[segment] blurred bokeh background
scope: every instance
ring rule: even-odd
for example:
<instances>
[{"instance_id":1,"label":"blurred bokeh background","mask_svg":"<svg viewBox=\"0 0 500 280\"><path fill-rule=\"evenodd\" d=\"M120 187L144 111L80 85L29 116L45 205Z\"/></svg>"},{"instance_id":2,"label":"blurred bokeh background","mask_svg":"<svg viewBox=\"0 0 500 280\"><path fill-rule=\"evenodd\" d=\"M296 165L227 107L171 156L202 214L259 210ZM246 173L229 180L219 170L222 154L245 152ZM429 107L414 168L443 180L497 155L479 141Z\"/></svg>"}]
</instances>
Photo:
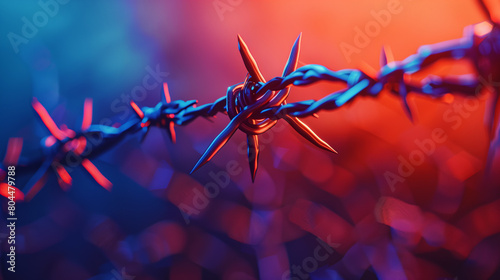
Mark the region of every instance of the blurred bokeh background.
<instances>
[{"instance_id":1,"label":"blurred bokeh background","mask_svg":"<svg viewBox=\"0 0 500 280\"><path fill-rule=\"evenodd\" d=\"M485 170L489 141L484 121L485 105L491 94L485 91L478 99L458 97L439 100L410 95L409 101L415 117L413 124L406 116L397 97L385 92L377 99L361 99L335 112L322 112L319 119L310 118L303 120L340 153L333 156L310 145L283 122L261 137L260 165L255 183L251 183L246 154L246 137L239 131L211 162L192 175L188 174L204 150L229 121L223 114L211 122L202 118L184 127L177 127L177 144L171 144L154 128L141 145L139 136L128 138L93 162L114 185L110 192L99 186L80 166L68 170L74 182L69 190L61 190L53 173L39 193L31 201L17 203L16 273L7 271L6 217L7 199L2 198L3 216L0 222L2 279L347 279L500 279L500 205L498 156L489 170ZM245 39L267 80L280 75L295 37L303 33L299 65L320 64L335 70L346 68L378 69L381 46L390 46L397 61L415 53L419 46L462 37L463 27L486 20L475 0L250 1L246 0L177 1L127 1L28 0L0 2L0 132L0 155L4 155L10 137L23 137L22 158L41 157L40 140L49 134L35 114L30 102L35 96L47 109L57 124L77 128L81 121L85 97L94 99L93 124L123 123L134 114L128 103L133 100L141 106L154 106L160 99L163 81L168 83L172 99L197 99L202 105L223 96L228 86L244 81L246 72L237 49L237 33ZM340 87L325 82L313 86L292 89L290 101L318 99ZM472 72L468 63L443 63L429 70L437 75ZM361 45L358 33L374 22L379 22ZM17 174L19 184L28 181L30 174Z\"/></svg>"}]
</instances>

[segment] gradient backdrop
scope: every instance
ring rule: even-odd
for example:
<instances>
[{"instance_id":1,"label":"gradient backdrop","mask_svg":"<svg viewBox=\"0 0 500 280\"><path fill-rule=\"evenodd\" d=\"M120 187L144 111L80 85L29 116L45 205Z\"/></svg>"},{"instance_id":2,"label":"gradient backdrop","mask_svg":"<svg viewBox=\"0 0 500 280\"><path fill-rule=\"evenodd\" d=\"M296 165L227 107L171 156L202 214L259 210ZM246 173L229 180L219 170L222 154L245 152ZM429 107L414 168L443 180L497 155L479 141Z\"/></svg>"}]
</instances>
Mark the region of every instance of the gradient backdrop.
<instances>
[{"instance_id":1,"label":"gradient backdrop","mask_svg":"<svg viewBox=\"0 0 500 280\"><path fill-rule=\"evenodd\" d=\"M154 128L141 146L138 136L129 138L93 162L114 185L110 193L101 187L80 167L69 170L74 182L68 191L61 190L53 173L44 187L31 201L17 203L16 252L16 273L7 271L6 217L7 199L2 198L0 279L315 279L500 279L500 218L499 167L498 156L489 175L484 171L489 143L484 122L485 105L490 94L485 91L483 99L469 99L458 97L439 100L410 95L409 102L415 117L414 124L406 116L397 97L385 92L378 99L360 99L336 112L322 112L319 119L309 118L303 120L340 153L331 156L308 143L283 122L261 138L260 166L255 184L251 182L246 155L246 137L239 131L209 163L191 176L189 172L205 149L230 120L222 114L211 122L202 118L184 127L177 127L177 144L171 144ZM415 53L419 46L462 37L463 27L486 20L475 0L251 1L247 0L187 1L68 1L50 6L47 18L39 17L44 1L1 1L0 6L0 132L0 156L5 153L9 137L24 138L22 157L40 157L40 140L49 134L30 106L34 96L46 107L57 124L75 128L80 124L85 97L94 100L93 123L122 123L133 115L128 101L134 100L141 106L154 106L160 99L163 81L168 83L172 99L197 99L202 105L223 96L228 86L244 81L246 72L237 48L237 33L245 39L267 80L281 74L294 39L303 32L300 64L320 64L335 70L346 68L378 69L381 46L390 46L397 61ZM292 89L290 101L318 99L340 87L322 82L313 86ZM398 10L380 23L362 47L356 44L356 35L390 7ZM467 63L442 63L431 69L432 74L467 73L474 69ZM22 42L11 43L12 33L22 35L26 21L40 23ZM200 198L204 186L218 184L220 192L212 198ZM149 74L158 86L144 92L138 89ZM28 181L30 174L17 174L18 185ZM349 55L341 50L347 43L357 49ZM181 213L180 206L197 210L188 216ZM431 137L436 129L443 133L437 142ZM389 173L398 177L396 181L386 179Z\"/></svg>"}]
</instances>

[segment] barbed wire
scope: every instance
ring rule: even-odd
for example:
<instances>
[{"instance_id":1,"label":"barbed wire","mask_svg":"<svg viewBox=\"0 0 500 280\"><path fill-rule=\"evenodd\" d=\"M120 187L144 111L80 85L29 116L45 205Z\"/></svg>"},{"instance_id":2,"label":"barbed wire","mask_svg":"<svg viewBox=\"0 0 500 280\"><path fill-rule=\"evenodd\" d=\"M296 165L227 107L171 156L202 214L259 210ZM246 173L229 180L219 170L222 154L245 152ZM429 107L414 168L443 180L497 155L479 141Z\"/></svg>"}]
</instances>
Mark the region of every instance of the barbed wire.
<instances>
[{"instance_id":1,"label":"barbed wire","mask_svg":"<svg viewBox=\"0 0 500 280\"><path fill-rule=\"evenodd\" d=\"M335 71L321 65L307 65L296 69L300 50L301 34L295 41L282 75L266 82L243 39L238 35L239 50L248 73L244 82L229 87L225 95L212 103L198 105L196 100L171 100L167 84L164 84L162 100L154 107L140 107L134 102L129 103L136 114L119 126L92 125L92 100L87 99L84 104L82 126L77 130L72 130L63 125L57 126L43 106L35 98L31 104L51 134L41 141L42 157L35 159L21 158L22 138L12 138L9 142L6 155L0 166L0 179L4 179L8 165L17 165L17 172L34 174L17 197L31 199L43 186L49 172L53 170L62 188L71 186L72 180L66 169L81 166L102 186L109 190L113 184L90 161L118 144L128 135L142 134L142 141L152 127L159 127L167 131L172 142L176 142L175 125L184 126L201 117L210 119L219 113L227 114L231 121L209 146L191 172L196 171L213 157L238 129L247 134L248 155L253 182L257 172L259 151L258 136L272 128L282 118L303 137L318 147L331 152L337 152L299 119L319 114L324 111L332 111L339 108L361 96L377 97L384 89L401 98L403 108L409 118L413 119L411 109L406 100L409 93L421 94L437 99L447 94L458 94L466 96L476 96L484 86L495 90L495 98L491 103L486 119L490 135L490 155L498 145L495 141L495 130L498 125L500 107L498 99L500 84L500 72L498 66L500 59L500 29L491 17L481 0L490 21L466 27L462 38L432 45L423 46L414 54L401 61L393 61L391 51L385 47L382 51L380 71L370 70L347 69ZM460 60L467 59L475 65L476 73L467 75L443 77L429 75L423 80L415 82L410 79L411 75L423 70L444 59ZM320 81L325 81L345 84L345 88L317 100L308 100L291 103L286 102L291 86L308 86ZM2 194L7 184L1 183Z\"/></svg>"}]
</instances>

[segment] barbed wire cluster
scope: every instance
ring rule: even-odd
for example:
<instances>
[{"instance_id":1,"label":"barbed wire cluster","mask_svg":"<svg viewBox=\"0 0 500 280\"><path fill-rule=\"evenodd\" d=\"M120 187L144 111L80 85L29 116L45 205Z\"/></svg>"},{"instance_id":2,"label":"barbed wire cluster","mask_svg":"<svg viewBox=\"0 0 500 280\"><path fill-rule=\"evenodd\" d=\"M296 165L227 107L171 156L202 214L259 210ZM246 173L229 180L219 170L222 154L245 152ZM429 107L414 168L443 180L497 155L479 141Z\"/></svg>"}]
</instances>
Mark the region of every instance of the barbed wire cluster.
<instances>
[{"instance_id":1,"label":"barbed wire cluster","mask_svg":"<svg viewBox=\"0 0 500 280\"><path fill-rule=\"evenodd\" d=\"M12 138L9 142L5 158L0 166L0 179L4 179L8 165L16 165L18 172L35 172L22 191L28 200L32 198L43 186L49 172L54 171L62 188L66 188L71 185L72 180L66 168L82 166L100 185L109 190L113 184L90 161L115 146L128 135L141 134L143 140L151 127L159 127L167 131L172 142L176 141L174 126L184 126L201 117L210 118L219 113L227 114L231 121L209 146L191 172L195 171L211 159L225 144L238 129L247 134L248 155L252 180L256 177L259 152L258 135L270 130L280 118L285 120L301 135L316 146L331 152L336 152L299 119L312 116L324 111L332 111L362 96L377 97L383 90L387 90L401 98L403 109L412 120L411 109L406 100L409 92L439 98L449 93L475 97L485 86L494 89L495 98L491 103L486 118L490 134L490 156L497 145L495 135L500 111L499 92L500 70L498 66L500 61L500 29L483 5L490 20L465 28L464 36L459 39L420 47L417 53L401 61L394 61L390 48L384 48L380 59L381 69L377 72L373 69L347 69L335 71L321 65L307 65L296 69L300 50L301 35L296 40L282 74L266 82L243 39L238 35L239 50L248 73L244 82L229 87L225 95L212 103L198 105L196 100L171 100L166 82L161 100L155 107L140 107L131 100L130 104L136 114L118 127L92 124L92 100L87 99L84 105L82 126L74 131L63 125L57 126L43 106L35 98L31 104L51 134L40 141L43 157L36 159L21 158L22 138ZM467 75L440 77L431 75L420 81L412 81L410 76L433 65L438 61L447 59L458 60L467 59L475 65L476 73ZM317 100L308 100L291 103L286 102L291 86L304 86L313 84L320 81L345 83L345 88ZM2 190L7 186L2 182Z\"/></svg>"}]
</instances>

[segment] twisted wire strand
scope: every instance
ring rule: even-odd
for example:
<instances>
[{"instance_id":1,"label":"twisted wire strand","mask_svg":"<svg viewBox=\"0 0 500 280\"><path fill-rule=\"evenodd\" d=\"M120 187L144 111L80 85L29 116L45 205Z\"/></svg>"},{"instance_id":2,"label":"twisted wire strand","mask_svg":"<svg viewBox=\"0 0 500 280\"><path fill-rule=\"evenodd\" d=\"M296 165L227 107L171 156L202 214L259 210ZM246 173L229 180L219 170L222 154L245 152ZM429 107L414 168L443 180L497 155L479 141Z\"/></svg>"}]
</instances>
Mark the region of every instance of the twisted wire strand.
<instances>
[{"instance_id":1,"label":"twisted wire strand","mask_svg":"<svg viewBox=\"0 0 500 280\"><path fill-rule=\"evenodd\" d=\"M246 118L256 119L285 119L293 126L308 130L304 123L294 123L294 118L304 118L325 111L332 111L354 100L359 96L368 96L375 97L385 89L396 95L401 97L404 108L411 119L411 111L406 101L407 94L411 92L437 98L447 93L475 96L483 86L491 86L492 82L484 80L483 76L492 71L477 67L477 75L469 75L446 77L429 76L420 83L410 83L405 77L420 71L444 59L469 59L477 66L479 60L490 55L482 52L479 46L484 42L500 45L498 28L488 23L487 32L474 26L467 27L461 39L421 47L416 54L410 56L402 61L388 62L386 52L382 51L382 67L379 72L371 75L357 69L348 69L333 71L322 65L306 65L291 72L289 65L292 61L293 49L287 66L283 76L274 78L266 82L256 80L257 87L249 95L263 96L269 99L261 102ZM175 143L175 133L172 125L187 125L199 117L210 118L219 113L227 113L229 92L237 86L243 91L247 82L229 87L227 95L219 98L213 103L198 105L196 100L183 101L179 100L171 101L166 88L163 99L154 107L139 108L134 102L130 103L137 114L118 127L102 125L82 125L82 129L71 133L58 128L47 114L42 114L37 110L42 120L52 134L42 142L43 157L36 159L26 159L21 157L6 159L0 164L0 177L5 177L6 166L16 163L20 171L30 172L37 170L24 189L25 194L31 193L31 197L38 192L52 166L60 182L71 183L64 168L82 166L103 186L109 189L111 183L106 181L96 168L92 168L88 161L119 144L126 136L136 134L142 131L144 137L152 126L169 129L172 139ZM304 86L311 85L320 81L339 82L347 85L344 89L330 94L318 100L308 100L286 104L288 93L279 95L279 100L273 99L273 93L285 90L292 86ZM242 119L241 114L246 113L252 105L245 107L233 118L228 128ZM326 149L318 137L302 135L319 146ZM222 137L227 141L238 127L231 127L230 132ZM256 64L254 69L249 69L249 73L254 73L253 79L258 76ZM244 60L248 69L249 62L254 62L250 55L251 60ZM256 138L248 142L258 146L258 142L253 142ZM78 158L75 164L70 158ZM12 148L8 146L7 153Z\"/></svg>"}]
</instances>

